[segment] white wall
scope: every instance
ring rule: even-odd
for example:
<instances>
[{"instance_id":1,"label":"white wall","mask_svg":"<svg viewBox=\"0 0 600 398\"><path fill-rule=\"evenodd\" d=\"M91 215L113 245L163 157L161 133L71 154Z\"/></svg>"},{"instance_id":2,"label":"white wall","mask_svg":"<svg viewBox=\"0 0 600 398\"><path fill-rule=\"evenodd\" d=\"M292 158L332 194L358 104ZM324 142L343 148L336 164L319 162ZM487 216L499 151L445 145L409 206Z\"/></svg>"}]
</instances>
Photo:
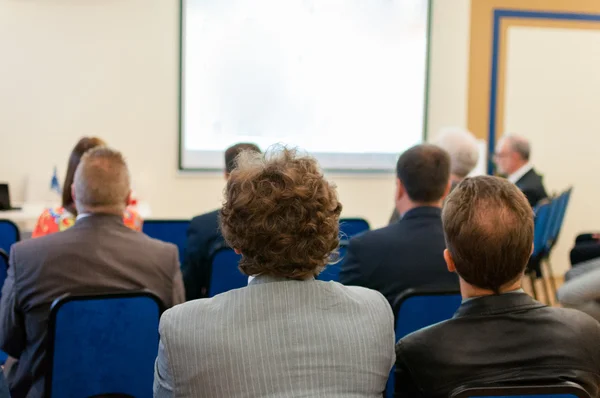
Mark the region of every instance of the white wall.
<instances>
[{"instance_id":1,"label":"white wall","mask_svg":"<svg viewBox=\"0 0 600 398\"><path fill-rule=\"evenodd\" d=\"M600 65L600 52L590 50L600 47L600 30L590 29L565 29L526 27L510 27L508 33L507 75L505 105L505 130L525 135L532 143L532 160L538 171L544 175L545 184L549 194L558 193L570 186L574 187L563 230L552 259L558 274L562 274L569 266L569 252L577 234L583 231L597 231L600 227L600 213L596 212L598 193L597 175L600 168L600 159L597 154L598 132L600 128L600 122L597 117L597 94L600 89L600 77L597 72Z\"/></svg>"},{"instance_id":2,"label":"white wall","mask_svg":"<svg viewBox=\"0 0 600 398\"><path fill-rule=\"evenodd\" d=\"M27 175L43 176L44 182L54 166L58 166L61 179L65 171L68 154L77 140L84 135L100 136L127 156L137 193L151 204L154 218L185 218L218 207L224 183L221 174L185 174L177 171L179 43L179 0L0 0L0 133L4 149L0 161L0 179L10 182L15 203L23 200ZM430 130L434 131L445 125L466 125L466 109L468 50L469 0L434 0L432 41L429 122ZM350 175L330 175L338 185L345 216L364 216L374 227L385 225L393 205L394 175Z\"/></svg>"}]
</instances>

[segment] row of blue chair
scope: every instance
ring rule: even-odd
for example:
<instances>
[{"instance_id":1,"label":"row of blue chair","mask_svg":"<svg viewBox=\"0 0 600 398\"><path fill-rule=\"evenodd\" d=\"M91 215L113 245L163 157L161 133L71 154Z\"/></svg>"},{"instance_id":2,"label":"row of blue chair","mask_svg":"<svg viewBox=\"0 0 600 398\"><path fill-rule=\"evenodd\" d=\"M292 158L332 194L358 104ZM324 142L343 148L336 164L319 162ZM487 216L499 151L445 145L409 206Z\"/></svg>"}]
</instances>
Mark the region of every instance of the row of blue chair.
<instances>
[{"instance_id":1,"label":"row of blue chair","mask_svg":"<svg viewBox=\"0 0 600 398\"><path fill-rule=\"evenodd\" d=\"M242 274L238 267L241 256L235 253L234 250L228 247L223 247L216 250L212 256L211 265L211 271L208 292L208 297L213 297L218 294L247 286L248 282L248 276ZM323 281L339 281L339 277L341 266L346 253L348 241L341 241L338 251L338 256L318 275L317 279Z\"/></svg>"},{"instance_id":2,"label":"row of blue chair","mask_svg":"<svg viewBox=\"0 0 600 398\"><path fill-rule=\"evenodd\" d=\"M144 221L143 228L144 233L153 238L172 243L178 247L179 251L180 261L183 261L187 242L187 231L190 221L188 220L154 220L150 219ZM340 235L341 239L346 240L370 229L369 223L365 220L361 218L345 218L340 220Z\"/></svg>"},{"instance_id":3,"label":"row of blue chair","mask_svg":"<svg viewBox=\"0 0 600 398\"><path fill-rule=\"evenodd\" d=\"M64 295L53 303L49 320L48 359L50 366L45 383L50 397L71 397L94 396L104 394L119 394L143 398L152 396L153 366L156 357L159 338L158 325L163 308L158 298L147 291L81 296ZM399 339L412 332L452 317L461 302L460 295L454 291L408 290L396 301L396 338ZM569 382L550 386L462 388L450 396L454 398L500 397L589 398L586 392L578 386ZM393 397L393 371L386 392L386 397Z\"/></svg>"},{"instance_id":4,"label":"row of blue chair","mask_svg":"<svg viewBox=\"0 0 600 398\"><path fill-rule=\"evenodd\" d=\"M535 279L542 278L546 300L550 303L550 295L548 291L548 282L552 291L552 298L556 293L556 287L552 267L550 261L550 254L555 246L561 232L572 191L572 187L565 191L556 197L538 204L534 209L535 216L534 233L534 249L529 263L528 270L534 295L537 299L537 292L535 286ZM544 264L549 272L547 276L544 272Z\"/></svg>"},{"instance_id":5,"label":"row of blue chair","mask_svg":"<svg viewBox=\"0 0 600 398\"><path fill-rule=\"evenodd\" d=\"M180 261L184 258L187 239L187 232L190 222L189 220L154 220L150 219L143 222L143 232L149 236L154 238L175 244L179 249ZM15 223L9 220L0 220L0 248L9 253L12 245L20 240L20 233L19 229ZM348 218L340 220L340 232L341 238L346 240L354 236L370 229L368 222L360 218Z\"/></svg>"}]
</instances>

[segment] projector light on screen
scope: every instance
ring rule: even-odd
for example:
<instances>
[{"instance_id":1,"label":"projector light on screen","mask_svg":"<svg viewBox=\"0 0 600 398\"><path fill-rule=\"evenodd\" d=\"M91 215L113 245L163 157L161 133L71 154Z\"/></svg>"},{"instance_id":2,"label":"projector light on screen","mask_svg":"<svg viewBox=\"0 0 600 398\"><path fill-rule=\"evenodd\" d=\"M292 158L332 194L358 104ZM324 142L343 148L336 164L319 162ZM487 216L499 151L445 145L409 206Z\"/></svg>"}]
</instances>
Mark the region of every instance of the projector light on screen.
<instances>
[{"instance_id":1,"label":"projector light on screen","mask_svg":"<svg viewBox=\"0 0 600 398\"><path fill-rule=\"evenodd\" d=\"M305 150L318 159L324 168L342 170L389 170L394 168L398 153L423 140L423 128L427 48L428 0L184 0L182 27L182 98L180 144L180 168L185 169L220 169L224 168L223 151L238 142L252 142L265 149L274 144L283 144Z\"/></svg>"}]
</instances>

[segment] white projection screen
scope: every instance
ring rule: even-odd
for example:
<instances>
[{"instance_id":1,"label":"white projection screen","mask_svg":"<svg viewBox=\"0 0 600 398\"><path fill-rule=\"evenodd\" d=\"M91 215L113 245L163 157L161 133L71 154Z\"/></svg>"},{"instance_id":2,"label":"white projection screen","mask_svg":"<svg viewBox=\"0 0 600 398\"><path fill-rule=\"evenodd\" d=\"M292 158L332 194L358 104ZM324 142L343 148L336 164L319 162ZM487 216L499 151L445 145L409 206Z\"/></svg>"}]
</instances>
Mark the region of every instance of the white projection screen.
<instances>
[{"instance_id":1,"label":"white projection screen","mask_svg":"<svg viewBox=\"0 0 600 398\"><path fill-rule=\"evenodd\" d=\"M223 150L237 142L257 143L263 150L275 144L283 144L305 150L319 160L323 168L333 170L389 170L394 168L398 153L423 140L427 63L429 0L182 0L181 91L179 165L184 170L224 169Z\"/></svg>"}]
</instances>

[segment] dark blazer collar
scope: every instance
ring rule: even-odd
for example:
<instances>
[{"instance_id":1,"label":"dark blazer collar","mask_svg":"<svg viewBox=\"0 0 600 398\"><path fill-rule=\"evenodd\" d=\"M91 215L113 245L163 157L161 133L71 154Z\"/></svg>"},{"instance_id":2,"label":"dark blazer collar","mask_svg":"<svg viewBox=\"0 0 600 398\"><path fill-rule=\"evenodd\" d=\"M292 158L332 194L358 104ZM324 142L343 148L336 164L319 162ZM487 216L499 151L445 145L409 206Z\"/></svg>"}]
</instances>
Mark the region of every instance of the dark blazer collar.
<instances>
[{"instance_id":1,"label":"dark blazer collar","mask_svg":"<svg viewBox=\"0 0 600 398\"><path fill-rule=\"evenodd\" d=\"M425 206L420 206L422 207L417 207L410 210L405 213L401 218L401 220L426 217L431 218L436 218L434 217L441 218L441 208L437 207Z\"/></svg>"},{"instance_id":2,"label":"dark blazer collar","mask_svg":"<svg viewBox=\"0 0 600 398\"><path fill-rule=\"evenodd\" d=\"M536 301L526 293L506 293L508 294L493 295L476 298L462 303L453 318L472 316L491 315L505 314L516 311L546 307L546 305Z\"/></svg>"}]
</instances>

